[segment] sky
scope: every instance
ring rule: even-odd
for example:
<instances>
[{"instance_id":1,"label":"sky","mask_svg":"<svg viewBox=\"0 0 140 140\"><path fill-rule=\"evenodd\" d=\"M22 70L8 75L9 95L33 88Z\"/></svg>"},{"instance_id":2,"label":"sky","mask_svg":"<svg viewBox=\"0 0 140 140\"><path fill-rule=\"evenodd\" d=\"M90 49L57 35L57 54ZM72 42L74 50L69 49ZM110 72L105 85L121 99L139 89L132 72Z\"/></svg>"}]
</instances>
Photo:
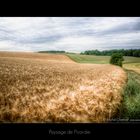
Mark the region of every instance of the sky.
<instances>
[{"instance_id":1,"label":"sky","mask_svg":"<svg viewBox=\"0 0 140 140\"><path fill-rule=\"evenodd\" d=\"M93 50L97 49L101 51L103 50L116 49L140 49L140 17L0 17L0 51L29 51L33 52L49 50L63 50L69 52L82 52L86 50Z\"/></svg>"}]
</instances>

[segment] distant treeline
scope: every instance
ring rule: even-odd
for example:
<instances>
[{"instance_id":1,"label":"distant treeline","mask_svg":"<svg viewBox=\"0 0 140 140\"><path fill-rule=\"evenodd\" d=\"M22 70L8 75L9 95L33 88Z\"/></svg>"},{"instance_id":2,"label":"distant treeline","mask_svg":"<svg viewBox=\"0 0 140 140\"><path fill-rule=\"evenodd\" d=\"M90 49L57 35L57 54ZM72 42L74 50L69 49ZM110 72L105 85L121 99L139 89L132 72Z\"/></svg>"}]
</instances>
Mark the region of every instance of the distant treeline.
<instances>
[{"instance_id":1,"label":"distant treeline","mask_svg":"<svg viewBox=\"0 0 140 140\"><path fill-rule=\"evenodd\" d=\"M65 51L56 51L50 50L52 51L39 51L39 53L65 53Z\"/></svg>"},{"instance_id":2,"label":"distant treeline","mask_svg":"<svg viewBox=\"0 0 140 140\"><path fill-rule=\"evenodd\" d=\"M81 54L90 55L103 55L110 56L114 53L120 53L124 56L129 56L140 57L140 49L129 49L127 50L121 49L119 50L107 50L103 51L95 50L88 50L84 52L79 53Z\"/></svg>"}]
</instances>

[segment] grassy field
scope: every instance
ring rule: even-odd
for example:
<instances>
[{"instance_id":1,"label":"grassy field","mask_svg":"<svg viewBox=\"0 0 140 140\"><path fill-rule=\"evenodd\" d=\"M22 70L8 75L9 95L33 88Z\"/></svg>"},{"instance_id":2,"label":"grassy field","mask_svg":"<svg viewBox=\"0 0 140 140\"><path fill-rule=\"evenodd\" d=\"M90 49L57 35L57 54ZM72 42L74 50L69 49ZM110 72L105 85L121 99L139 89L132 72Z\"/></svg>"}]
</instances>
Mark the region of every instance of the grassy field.
<instances>
[{"instance_id":1,"label":"grassy field","mask_svg":"<svg viewBox=\"0 0 140 140\"><path fill-rule=\"evenodd\" d=\"M124 119L140 119L140 58L136 57L132 57L124 56L123 67L123 68L126 72L128 77L128 81L125 87L123 95L123 100L122 105L120 109L120 111L119 118ZM100 64L104 63L108 64L109 62L110 57L108 56L95 56L87 55L73 54L71 55L70 53L69 57L75 61L81 63L91 63Z\"/></svg>"},{"instance_id":2,"label":"grassy field","mask_svg":"<svg viewBox=\"0 0 140 140\"><path fill-rule=\"evenodd\" d=\"M67 56L68 56L73 60L76 62L81 63L88 63L103 64L108 64L110 59L110 56L102 56L88 55L73 54L67 54ZM124 59L123 64L138 63L140 63L140 58L138 57L132 57L124 56Z\"/></svg>"},{"instance_id":3,"label":"grassy field","mask_svg":"<svg viewBox=\"0 0 140 140\"><path fill-rule=\"evenodd\" d=\"M0 122L103 122L111 118L115 115L119 108L121 104L122 99L121 92L126 81L126 76L124 71L119 67L107 64L82 64L76 63L64 55L56 54L25 53L24 53L0 52Z\"/></svg>"},{"instance_id":4,"label":"grassy field","mask_svg":"<svg viewBox=\"0 0 140 140\"><path fill-rule=\"evenodd\" d=\"M67 56L68 56L73 60L76 62L81 63L87 63L102 64L108 64L110 59L110 56L101 56L87 55L73 54L67 54Z\"/></svg>"},{"instance_id":5,"label":"grassy field","mask_svg":"<svg viewBox=\"0 0 140 140\"><path fill-rule=\"evenodd\" d=\"M138 63L129 63L123 64L123 68L129 70L131 70L139 74L140 74L140 62Z\"/></svg>"},{"instance_id":6,"label":"grassy field","mask_svg":"<svg viewBox=\"0 0 140 140\"><path fill-rule=\"evenodd\" d=\"M124 64L129 63L140 63L140 57L134 57L124 56L124 63L123 61Z\"/></svg>"}]
</instances>

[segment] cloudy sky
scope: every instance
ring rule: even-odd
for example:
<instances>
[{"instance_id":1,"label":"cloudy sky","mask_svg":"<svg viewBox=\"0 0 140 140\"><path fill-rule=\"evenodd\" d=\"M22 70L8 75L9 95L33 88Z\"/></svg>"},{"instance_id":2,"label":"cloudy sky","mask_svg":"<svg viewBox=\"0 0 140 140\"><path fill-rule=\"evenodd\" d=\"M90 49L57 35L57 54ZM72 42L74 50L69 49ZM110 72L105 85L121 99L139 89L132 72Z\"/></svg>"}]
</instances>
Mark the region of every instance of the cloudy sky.
<instances>
[{"instance_id":1,"label":"cloudy sky","mask_svg":"<svg viewBox=\"0 0 140 140\"><path fill-rule=\"evenodd\" d=\"M30 51L55 50L63 50L73 52L78 52L95 49L101 50L116 49L128 49L132 48L140 49L140 17L0 17L0 51Z\"/></svg>"}]
</instances>

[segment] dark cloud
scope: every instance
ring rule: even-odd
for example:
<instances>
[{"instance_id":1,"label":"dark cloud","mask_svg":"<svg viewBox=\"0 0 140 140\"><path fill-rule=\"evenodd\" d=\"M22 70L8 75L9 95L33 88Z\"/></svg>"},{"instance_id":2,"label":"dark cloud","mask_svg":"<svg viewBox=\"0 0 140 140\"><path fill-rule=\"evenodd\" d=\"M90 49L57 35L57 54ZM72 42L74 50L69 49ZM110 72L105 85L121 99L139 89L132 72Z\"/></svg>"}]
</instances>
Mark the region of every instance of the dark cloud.
<instances>
[{"instance_id":1,"label":"dark cloud","mask_svg":"<svg viewBox=\"0 0 140 140\"><path fill-rule=\"evenodd\" d=\"M54 42L62 38L62 36L58 35L54 36L56 35L52 36L48 36L44 37L46 36L40 37L42 36L35 37L31 39L30 38L28 39L23 39L15 40L19 43L30 44L41 44Z\"/></svg>"},{"instance_id":2,"label":"dark cloud","mask_svg":"<svg viewBox=\"0 0 140 140\"><path fill-rule=\"evenodd\" d=\"M131 22L133 23L128 23L120 25L117 26L112 28L99 33L96 34L98 35L105 35L112 34L110 35L117 34L121 34L135 32L140 32L140 21L136 23Z\"/></svg>"}]
</instances>

